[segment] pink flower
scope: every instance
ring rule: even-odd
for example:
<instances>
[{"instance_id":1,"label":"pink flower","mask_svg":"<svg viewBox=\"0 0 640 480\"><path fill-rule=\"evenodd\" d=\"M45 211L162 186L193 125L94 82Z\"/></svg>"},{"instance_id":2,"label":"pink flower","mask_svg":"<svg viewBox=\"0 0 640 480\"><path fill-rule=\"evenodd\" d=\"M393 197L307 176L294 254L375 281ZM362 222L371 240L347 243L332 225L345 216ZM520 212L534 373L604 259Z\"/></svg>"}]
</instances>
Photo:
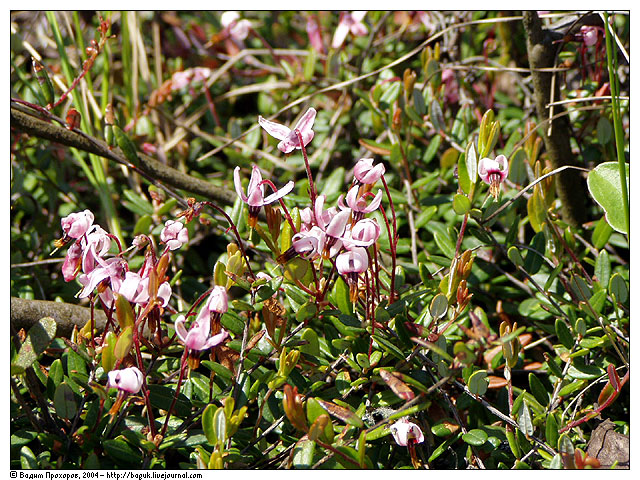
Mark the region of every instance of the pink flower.
<instances>
[{"instance_id":1,"label":"pink flower","mask_svg":"<svg viewBox=\"0 0 640 480\"><path fill-rule=\"evenodd\" d=\"M107 388L116 388L123 392L136 393L140 391L143 381L143 374L137 367L133 366L120 370L113 370L108 373L108 377Z\"/></svg>"},{"instance_id":2,"label":"pink flower","mask_svg":"<svg viewBox=\"0 0 640 480\"><path fill-rule=\"evenodd\" d=\"M87 274L83 274L78 277L78 281L83 285L83 288L77 296L81 299L89 296L99 284L108 279L108 285L112 291L119 291L123 278L125 270L125 261L119 257L114 257L106 260L100 259L99 266L93 269ZM112 299L112 294L108 294L103 298L109 306ZM98 292L102 294L103 292Z\"/></svg>"},{"instance_id":3,"label":"pink flower","mask_svg":"<svg viewBox=\"0 0 640 480\"><path fill-rule=\"evenodd\" d=\"M150 297L149 292L149 279L148 275L141 276L139 273L131 272L127 272L118 290L118 294L122 295L130 302L142 305L146 305L149 301ZM158 288L157 297L161 301L160 305L165 308L172 294L171 285L167 282L163 282Z\"/></svg>"},{"instance_id":4,"label":"pink flower","mask_svg":"<svg viewBox=\"0 0 640 480\"><path fill-rule=\"evenodd\" d=\"M77 243L73 243L69 248L62 267L62 272L64 280L67 282L71 281L76 278L79 272L82 258L83 250L81 244Z\"/></svg>"},{"instance_id":5,"label":"pink flower","mask_svg":"<svg viewBox=\"0 0 640 480\"><path fill-rule=\"evenodd\" d=\"M341 238L344 234L352 213L350 209L345 209L336 214L324 228L321 224L320 228L325 234L325 240L322 250L325 257L334 256L342 247Z\"/></svg>"},{"instance_id":6,"label":"pink flower","mask_svg":"<svg viewBox=\"0 0 640 480\"><path fill-rule=\"evenodd\" d=\"M381 230L380 225L374 220L369 218L365 218L360 220L352 226L350 233L350 239L343 239L345 248L351 249L353 245L366 247L371 245L378 240Z\"/></svg>"},{"instance_id":7,"label":"pink flower","mask_svg":"<svg viewBox=\"0 0 640 480\"><path fill-rule=\"evenodd\" d=\"M353 219L354 223L363 218L365 214L371 213L379 208L382 197L382 190L378 190L378 192L373 199L371 195L364 194L359 196L359 186L354 185L349 191L346 197L346 204L353 212ZM342 209L348 208L344 204L342 195L338 198L338 203ZM367 205L369 197L372 201Z\"/></svg>"},{"instance_id":8,"label":"pink flower","mask_svg":"<svg viewBox=\"0 0 640 480\"><path fill-rule=\"evenodd\" d=\"M92 212L88 210L84 210L83 212L72 213L66 217L61 219L61 225L65 236L76 239L82 237L92 225L94 220L94 216Z\"/></svg>"},{"instance_id":9,"label":"pink flower","mask_svg":"<svg viewBox=\"0 0 640 480\"><path fill-rule=\"evenodd\" d=\"M176 250L189 241L188 231L182 222L171 220L167 220L160 236L162 242L164 242L171 251Z\"/></svg>"},{"instance_id":10,"label":"pink flower","mask_svg":"<svg viewBox=\"0 0 640 480\"><path fill-rule=\"evenodd\" d=\"M229 335L227 331L223 329L221 332L213 336L210 335L210 323L208 319L198 320L194 321L188 332L184 325L185 321L185 317L180 314L175 323L175 332L189 350L200 351L209 349L222 343Z\"/></svg>"},{"instance_id":11,"label":"pink flower","mask_svg":"<svg viewBox=\"0 0 640 480\"><path fill-rule=\"evenodd\" d=\"M301 118L292 130L281 124L267 120L260 116L257 118L259 123L270 135L279 140L278 149L287 155L295 149L302 149L296 131L300 132L304 146L306 147L314 137L314 133L312 129L317 111L313 108L309 108Z\"/></svg>"},{"instance_id":12,"label":"pink flower","mask_svg":"<svg viewBox=\"0 0 640 480\"><path fill-rule=\"evenodd\" d=\"M584 44L588 47L592 46L596 44L598 39L598 31L597 27L585 25L581 27L581 31L582 37Z\"/></svg>"},{"instance_id":13,"label":"pink flower","mask_svg":"<svg viewBox=\"0 0 640 480\"><path fill-rule=\"evenodd\" d=\"M228 295L226 289L221 286L215 286L212 290L205 306L201 311L198 318L210 318L210 313L218 314L220 315L228 311Z\"/></svg>"},{"instance_id":14,"label":"pink flower","mask_svg":"<svg viewBox=\"0 0 640 480\"><path fill-rule=\"evenodd\" d=\"M196 67L176 72L172 75L171 82L171 90L179 90L193 83L200 82L204 82L212 73L211 69L203 67Z\"/></svg>"},{"instance_id":15,"label":"pink flower","mask_svg":"<svg viewBox=\"0 0 640 480\"><path fill-rule=\"evenodd\" d=\"M240 177L240 167L236 167L234 171L234 183L237 194L249 207L249 222L250 226L254 227L257 221L258 212L262 206L275 202L289 193L294 188L294 181L289 181L285 186L264 198L264 182L260 171L258 167L254 165L252 170L252 174L250 178L247 194L243 193Z\"/></svg>"},{"instance_id":16,"label":"pink flower","mask_svg":"<svg viewBox=\"0 0 640 480\"><path fill-rule=\"evenodd\" d=\"M303 258L308 259L313 257L321 253L321 247L324 243L325 233L318 227L314 225L311 229L295 234L292 238L292 243L291 247L281 254L277 259L279 263L283 264L299 255Z\"/></svg>"},{"instance_id":17,"label":"pink flower","mask_svg":"<svg viewBox=\"0 0 640 480\"><path fill-rule=\"evenodd\" d=\"M317 19L315 15L308 15L306 25L306 30L308 35L311 46L317 51L324 54L324 46L321 33L319 24Z\"/></svg>"},{"instance_id":18,"label":"pink flower","mask_svg":"<svg viewBox=\"0 0 640 480\"><path fill-rule=\"evenodd\" d=\"M373 163L373 159L369 158L363 158L357 162L354 168L354 178L361 184L374 184L385 174L385 168L383 164L377 164L374 168Z\"/></svg>"},{"instance_id":19,"label":"pink flower","mask_svg":"<svg viewBox=\"0 0 640 480\"><path fill-rule=\"evenodd\" d=\"M367 12L365 11L355 11L351 13L345 12L341 12L338 26L336 28L332 41L332 48L337 49L342 45L349 32L356 36L365 36L368 32L367 26L362 22Z\"/></svg>"},{"instance_id":20,"label":"pink flower","mask_svg":"<svg viewBox=\"0 0 640 480\"><path fill-rule=\"evenodd\" d=\"M478 174L484 182L490 185L490 193L497 199L500 189L500 184L504 181L508 174L508 159L503 155L498 155L495 159L485 158L481 159L478 165Z\"/></svg>"},{"instance_id":21,"label":"pink flower","mask_svg":"<svg viewBox=\"0 0 640 480\"><path fill-rule=\"evenodd\" d=\"M352 303L356 303L358 296L358 292L357 287L359 274L367 270L369 265L368 256L367 252L365 248L356 246L342 253L337 256L335 264L338 271L341 275L345 276L350 289L350 299Z\"/></svg>"},{"instance_id":22,"label":"pink flower","mask_svg":"<svg viewBox=\"0 0 640 480\"><path fill-rule=\"evenodd\" d=\"M90 273L97 265L103 263L102 257L109 251L111 244L111 240L108 233L98 225L94 225L87 231L86 236L81 239L81 244L83 248L82 271L86 274Z\"/></svg>"},{"instance_id":23,"label":"pink flower","mask_svg":"<svg viewBox=\"0 0 640 480\"><path fill-rule=\"evenodd\" d=\"M225 11L221 16L220 20L223 27L228 32L230 36L235 42L239 43L247 38L252 23L246 19L240 19L240 14L236 11Z\"/></svg>"},{"instance_id":24,"label":"pink flower","mask_svg":"<svg viewBox=\"0 0 640 480\"><path fill-rule=\"evenodd\" d=\"M411 443L415 444L424 442L424 436L422 431L418 425L409 421L405 416L389 427L389 428L397 444L404 447L408 446Z\"/></svg>"},{"instance_id":25,"label":"pink flower","mask_svg":"<svg viewBox=\"0 0 640 480\"><path fill-rule=\"evenodd\" d=\"M363 273L368 267L368 256L364 247L353 247L352 249L338 255L336 259L336 267L339 273L343 275Z\"/></svg>"}]
</instances>

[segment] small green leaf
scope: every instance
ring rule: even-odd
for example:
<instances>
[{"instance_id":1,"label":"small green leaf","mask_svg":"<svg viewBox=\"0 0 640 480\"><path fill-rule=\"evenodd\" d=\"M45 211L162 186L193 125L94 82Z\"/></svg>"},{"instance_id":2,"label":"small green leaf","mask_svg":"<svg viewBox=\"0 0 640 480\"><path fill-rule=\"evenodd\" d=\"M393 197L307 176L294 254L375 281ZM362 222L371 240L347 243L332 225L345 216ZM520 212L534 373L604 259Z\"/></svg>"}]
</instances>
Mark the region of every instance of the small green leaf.
<instances>
[{"instance_id":1,"label":"small green leaf","mask_svg":"<svg viewBox=\"0 0 640 480\"><path fill-rule=\"evenodd\" d=\"M566 324L562 319L558 318L555 323L555 328L556 334L561 344L568 349L572 348L574 344L574 338L569 328Z\"/></svg>"},{"instance_id":2,"label":"small green leaf","mask_svg":"<svg viewBox=\"0 0 640 480\"><path fill-rule=\"evenodd\" d=\"M139 449L135 449L126 441L121 437L118 437L114 439L107 439L102 441L102 445L106 454L118 465L129 467L140 466L142 460L142 456Z\"/></svg>"},{"instance_id":3,"label":"small green leaf","mask_svg":"<svg viewBox=\"0 0 640 480\"><path fill-rule=\"evenodd\" d=\"M448 307L449 306L448 301L446 295L439 293L432 299L429 310L432 318L437 321L444 317L447 313Z\"/></svg>"},{"instance_id":4,"label":"small green leaf","mask_svg":"<svg viewBox=\"0 0 640 480\"><path fill-rule=\"evenodd\" d=\"M353 314L353 306L350 300L349 288L345 281L339 276L335 283L333 290L333 298L336 303L335 304L339 308L342 313L349 315Z\"/></svg>"},{"instance_id":5,"label":"small green leaf","mask_svg":"<svg viewBox=\"0 0 640 480\"><path fill-rule=\"evenodd\" d=\"M468 213L471 207L471 202L467 196L463 194L456 194L453 198L453 209L456 214L461 215Z\"/></svg>"},{"instance_id":6,"label":"small green leaf","mask_svg":"<svg viewBox=\"0 0 640 480\"><path fill-rule=\"evenodd\" d=\"M544 234L543 232L538 232L532 239L530 243L530 249L528 249L524 261L524 267L527 272L532 275L536 274L540 269L542 265L545 252L545 248L546 244Z\"/></svg>"},{"instance_id":7,"label":"small green leaf","mask_svg":"<svg viewBox=\"0 0 640 480\"><path fill-rule=\"evenodd\" d=\"M68 419L72 419L75 415L77 411L77 405L74 392L68 384L62 381L56 388L54 396L54 405L58 416Z\"/></svg>"},{"instance_id":8,"label":"small green leaf","mask_svg":"<svg viewBox=\"0 0 640 480\"><path fill-rule=\"evenodd\" d=\"M549 395L542 383L535 374L531 372L528 378L531 392L536 399L540 404L544 406L548 404L549 400Z\"/></svg>"},{"instance_id":9,"label":"small green leaf","mask_svg":"<svg viewBox=\"0 0 640 480\"><path fill-rule=\"evenodd\" d=\"M519 249L515 246L511 246L508 250L508 258L517 266L523 266L524 264L524 260L521 255Z\"/></svg>"},{"instance_id":10,"label":"small green leaf","mask_svg":"<svg viewBox=\"0 0 640 480\"><path fill-rule=\"evenodd\" d=\"M12 369L17 373L21 373L31 366L44 351L55 337L57 326L56 321L50 317L44 317L32 326L29 330L26 338L18 353L16 360L12 365Z\"/></svg>"},{"instance_id":11,"label":"small green leaf","mask_svg":"<svg viewBox=\"0 0 640 480\"><path fill-rule=\"evenodd\" d=\"M314 356L320 355L320 349L318 337L317 333L313 329L309 328L306 328L302 331L301 338L308 343L299 347L300 352L306 354Z\"/></svg>"},{"instance_id":12,"label":"small green leaf","mask_svg":"<svg viewBox=\"0 0 640 480\"><path fill-rule=\"evenodd\" d=\"M316 442L311 440L303 439L298 442L294 448L293 453L293 464L294 468L299 469L307 469L311 468L313 462L313 458L315 451Z\"/></svg>"},{"instance_id":13,"label":"small green leaf","mask_svg":"<svg viewBox=\"0 0 640 480\"><path fill-rule=\"evenodd\" d=\"M595 276L599 283L603 286L607 286L609 283L611 271L611 265L609 255L606 250L602 249L599 253L595 265L594 272Z\"/></svg>"},{"instance_id":14,"label":"small green leaf","mask_svg":"<svg viewBox=\"0 0 640 480\"><path fill-rule=\"evenodd\" d=\"M559 470L563 469L563 465L561 453L560 455L559 453L555 455L550 463L549 468L555 470Z\"/></svg>"},{"instance_id":15,"label":"small green leaf","mask_svg":"<svg viewBox=\"0 0 640 480\"><path fill-rule=\"evenodd\" d=\"M521 431L527 434L527 436L532 436L534 429L530 412L526 402L522 401L518 410L518 425Z\"/></svg>"},{"instance_id":16,"label":"small green leaf","mask_svg":"<svg viewBox=\"0 0 640 480\"><path fill-rule=\"evenodd\" d=\"M609 293L615 296L616 300L621 303L626 303L629 297L629 290L627 285L625 281L619 273L615 273L611 278L609 285Z\"/></svg>"},{"instance_id":17,"label":"small green leaf","mask_svg":"<svg viewBox=\"0 0 640 480\"><path fill-rule=\"evenodd\" d=\"M20 460L21 468L25 470L30 469L39 469L40 466L36 457L32 450L28 446L24 445L20 450ZM15 478L14 476L10 478Z\"/></svg>"},{"instance_id":18,"label":"small green leaf","mask_svg":"<svg viewBox=\"0 0 640 480\"><path fill-rule=\"evenodd\" d=\"M488 436L486 432L480 429L473 429L464 434L463 434L462 438L465 443L475 446L480 446L484 444L487 440Z\"/></svg>"},{"instance_id":19,"label":"small green leaf","mask_svg":"<svg viewBox=\"0 0 640 480\"><path fill-rule=\"evenodd\" d=\"M545 437L550 446L555 449L557 447L558 437L558 427L556 419L552 412L547 416L547 420L545 424Z\"/></svg>"},{"instance_id":20,"label":"small green leaf","mask_svg":"<svg viewBox=\"0 0 640 480\"><path fill-rule=\"evenodd\" d=\"M478 161L474 143L470 141L465 153L465 163L469 181L472 186L477 182L477 171Z\"/></svg>"},{"instance_id":21,"label":"small green leaf","mask_svg":"<svg viewBox=\"0 0 640 480\"><path fill-rule=\"evenodd\" d=\"M212 420L212 434L218 441L218 445L222 445L227 439L227 421L223 407L220 407L214 412Z\"/></svg>"},{"instance_id":22,"label":"small green leaf","mask_svg":"<svg viewBox=\"0 0 640 480\"><path fill-rule=\"evenodd\" d=\"M612 228L621 233L627 233L627 220L625 216L625 203L628 203L628 199L623 198L619 167L617 162L605 162L600 164L596 167L588 174L587 183L590 194L594 199L605 211L607 221ZM627 191L629 191L629 165L625 164L626 171Z\"/></svg>"},{"instance_id":23,"label":"small green leaf","mask_svg":"<svg viewBox=\"0 0 640 480\"><path fill-rule=\"evenodd\" d=\"M591 238L593 245L596 249L602 249L606 244L611 236L613 230L604 217L602 217L597 223L592 234L592 238Z\"/></svg>"},{"instance_id":24,"label":"small green leaf","mask_svg":"<svg viewBox=\"0 0 640 480\"><path fill-rule=\"evenodd\" d=\"M487 371L483 370L480 370L475 372L469 377L468 384L469 389L473 394L478 395L484 395L488 388L489 381L487 377Z\"/></svg>"},{"instance_id":25,"label":"small green leaf","mask_svg":"<svg viewBox=\"0 0 640 480\"><path fill-rule=\"evenodd\" d=\"M202 415L202 426L205 434L210 445L215 445L218 443L218 439L216 435L216 431L213 425L213 418L215 413L218 409L222 409L222 407L217 407L213 404L209 404L205 409Z\"/></svg>"},{"instance_id":26,"label":"small green leaf","mask_svg":"<svg viewBox=\"0 0 640 480\"><path fill-rule=\"evenodd\" d=\"M133 326L128 326L122 330L116 342L114 350L114 354L117 359L121 360L128 354L131 349L133 345Z\"/></svg>"}]
</instances>

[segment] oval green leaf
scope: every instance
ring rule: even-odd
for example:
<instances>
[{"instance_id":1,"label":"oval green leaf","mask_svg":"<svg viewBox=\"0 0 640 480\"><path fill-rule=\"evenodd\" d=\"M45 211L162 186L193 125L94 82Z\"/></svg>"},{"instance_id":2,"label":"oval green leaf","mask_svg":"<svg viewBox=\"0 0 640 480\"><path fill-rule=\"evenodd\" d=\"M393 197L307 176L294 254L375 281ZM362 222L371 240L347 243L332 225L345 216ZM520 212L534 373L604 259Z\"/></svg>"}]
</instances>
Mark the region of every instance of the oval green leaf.
<instances>
[{"instance_id":1,"label":"oval green leaf","mask_svg":"<svg viewBox=\"0 0 640 480\"><path fill-rule=\"evenodd\" d=\"M587 183L590 194L594 199L605 211L605 217L610 226L617 231L623 233L628 233L625 215L625 203L628 203L628 199L623 198L619 167L617 162L606 162L599 165L588 174ZM626 171L627 191L629 191L629 165L625 164Z\"/></svg>"}]
</instances>

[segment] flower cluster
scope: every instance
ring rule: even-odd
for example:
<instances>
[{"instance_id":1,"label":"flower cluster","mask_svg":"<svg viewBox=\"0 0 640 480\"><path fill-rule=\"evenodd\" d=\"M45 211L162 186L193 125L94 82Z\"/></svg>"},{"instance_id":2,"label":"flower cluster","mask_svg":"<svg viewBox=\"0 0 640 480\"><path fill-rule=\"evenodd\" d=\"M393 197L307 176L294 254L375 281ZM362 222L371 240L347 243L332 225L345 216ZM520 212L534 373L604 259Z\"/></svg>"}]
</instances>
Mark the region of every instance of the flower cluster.
<instances>
[{"instance_id":1,"label":"flower cluster","mask_svg":"<svg viewBox=\"0 0 640 480\"><path fill-rule=\"evenodd\" d=\"M356 301L358 276L369 268L370 260L367 248L378 240L381 230L377 222L364 216L379 209L382 199L383 191L379 189L375 195L371 191L374 184L384 175L385 169L383 164L373 165L373 159L363 158L357 162L354 168L354 178L346 195L339 195L338 205L325 209L326 195L311 196L313 204L300 211L301 227L292 238L291 247L278 257L279 263L285 263L298 255L311 261L320 258L332 260L339 274L343 275L349 285L352 303ZM292 130L280 124L258 117L259 124L270 134L281 141L278 147L283 153L288 153L297 148L302 149L306 159L306 154L304 149L314 136L312 126L317 112L311 107L301 118L296 127ZM263 179L258 168L254 165L247 193L242 192L238 166L234 173L235 186L239 197L249 206L249 224L255 227L260 207L283 197L293 189L293 181L278 190L271 184L275 192L268 197L264 198L263 183L271 183Z\"/></svg>"},{"instance_id":2,"label":"flower cluster","mask_svg":"<svg viewBox=\"0 0 640 480\"><path fill-rule=\"evenodd\" d=\"M105 306L109 308L114 304L114 294L121 295L134 304L146 305L152 297L163 307L167 305L172 293L169 283L164 280L153 293L149 291L150 277L155 272L157 261L151 256L147 256L139 272L130 271L127 261L119 255L108 257L114 237L94 222L94 215L90 210L70 214L60 221L64 235L60 245L72 240L62 267L63 279L68 282L76 279L83 287L78 294L78 298L86 298L96 291ZM188 232L181 222L168 221L161 233L161 240L167 244L167 250L175 250L188 241ZM136 239L133 244L140 244L140 240Z\"/></svg>"}]
</instances>

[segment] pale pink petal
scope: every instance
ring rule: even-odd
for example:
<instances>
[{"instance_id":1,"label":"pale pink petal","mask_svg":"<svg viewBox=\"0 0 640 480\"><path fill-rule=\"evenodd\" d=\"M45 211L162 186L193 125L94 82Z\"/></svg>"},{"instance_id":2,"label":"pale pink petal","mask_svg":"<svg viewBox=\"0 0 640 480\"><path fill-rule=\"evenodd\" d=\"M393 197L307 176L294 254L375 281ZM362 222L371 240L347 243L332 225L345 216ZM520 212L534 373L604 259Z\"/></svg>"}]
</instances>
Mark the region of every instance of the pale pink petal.
<instances>
[{"instance_id":1,"label":"pale pink petal","mask_svg":"<svg viewBox=\"0 0 640 480\"><path fill-rule=\"evenodd\" d=\"M258 120L261 127L265 129L270 135L279 140L284 140L290 135L291 131L289 128L283 125L266 119L259 115Z\"/></svg>"},{"instance_id":2,"label":"pale pink petal","mask_svg":"<svg viewBox=\"0 0 640 480\"><path fill-rule=\"evenodd\" d=\"M332 48L337 49L343 44L346 37L349 32L350 28L349 24L343 20L343 14L341 14L341 19L334 33L332 41Z\"/></svg>"},{"instance_id":3,"label":"pale pink petal","mask_svg":"<svg viewBox=\"0 0 640 480\"><path fill-rule=\"evenodd\" d=\"M242 189L242 185L240 177L240 167L236 167L234 170L234 183L237 195L242 199L242 201L246 203L248 199L246 195L243 191Z\"/></svg>"},{"instance_id":4,"label":"pale pink petal","mask_svg":"<svg viewBox=\"0 0 640 480\"><path fill-rule=\"evenodd\" d=\"M276 192L264 198L263 203L264 205L272 203L283 197L292 191L295 185L293 181L289 181L288 183Z\"/></svg>"}]
</instances>

